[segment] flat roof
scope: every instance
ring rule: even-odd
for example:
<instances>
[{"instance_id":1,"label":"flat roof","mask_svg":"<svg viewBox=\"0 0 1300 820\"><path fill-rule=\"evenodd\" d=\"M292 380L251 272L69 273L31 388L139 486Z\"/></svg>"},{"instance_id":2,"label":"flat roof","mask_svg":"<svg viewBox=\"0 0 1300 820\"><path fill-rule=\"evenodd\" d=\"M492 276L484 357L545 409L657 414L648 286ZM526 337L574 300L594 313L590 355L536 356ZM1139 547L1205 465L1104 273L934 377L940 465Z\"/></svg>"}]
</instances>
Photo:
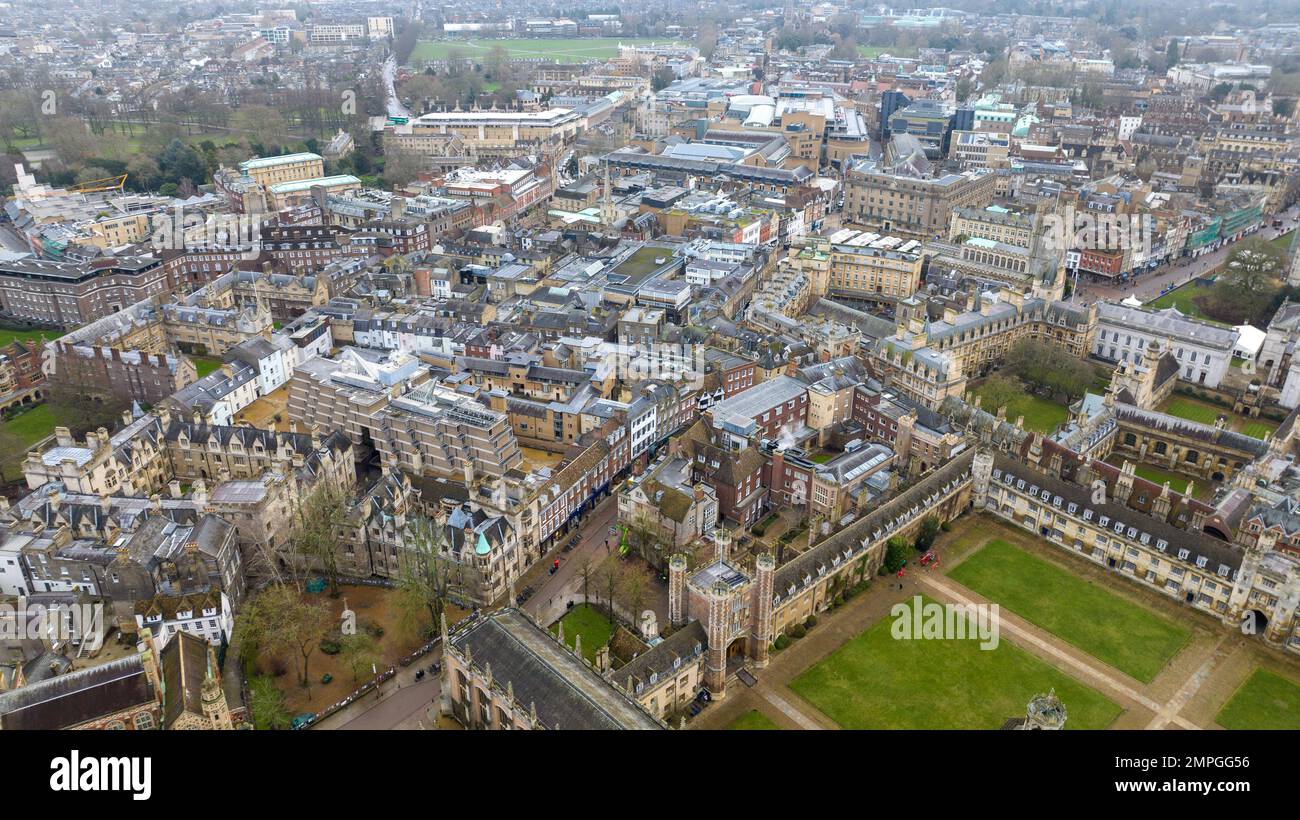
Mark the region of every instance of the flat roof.
<instances>
[{"instance_id":1,"label":"flat roof","mask_svg":"<svg viewBox=\"0 0 1300 820\"><path fill-rule=\"evenodd\" d=\"M281 193L299 190L306 190L316 186L327 187L332 187L344 185L352 185L361 186L361 181L357 177L350 175L335 175L331 176L275 184L270 186L269 190L273 193Z\"/></svg>"},{"instance_id":2,"label":"flat roof","mask_svg":"<svg viewBox=\"0 0 1300 820\"><path fill-rule=\"evenodd\" d=\"M323 159L320 155L308 152L301 152L292 154L256 158L240 163L239 168L243 170L310 161Z\"/></svg>"}]
</instances>

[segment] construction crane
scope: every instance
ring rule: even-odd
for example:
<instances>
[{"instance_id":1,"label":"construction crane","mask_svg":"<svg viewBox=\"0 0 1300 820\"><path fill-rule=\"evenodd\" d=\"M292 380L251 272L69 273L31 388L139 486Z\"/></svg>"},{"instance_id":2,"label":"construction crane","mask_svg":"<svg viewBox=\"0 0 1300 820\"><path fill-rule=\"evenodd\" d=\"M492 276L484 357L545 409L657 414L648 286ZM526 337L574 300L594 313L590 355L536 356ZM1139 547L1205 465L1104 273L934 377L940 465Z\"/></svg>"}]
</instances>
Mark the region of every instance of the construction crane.
<instances>
[{"instance_id":1,"label":"construction crane","mask_svg":"<svg viewBox=\"0 0 1300 820\"><path fill-rule=\"evenodd\" d=\"M123 174L118 176L92 180L71 186L66 190L83 193L91 193L109 191L122 191L128 175Z\"/></svg>"}]
</instances>

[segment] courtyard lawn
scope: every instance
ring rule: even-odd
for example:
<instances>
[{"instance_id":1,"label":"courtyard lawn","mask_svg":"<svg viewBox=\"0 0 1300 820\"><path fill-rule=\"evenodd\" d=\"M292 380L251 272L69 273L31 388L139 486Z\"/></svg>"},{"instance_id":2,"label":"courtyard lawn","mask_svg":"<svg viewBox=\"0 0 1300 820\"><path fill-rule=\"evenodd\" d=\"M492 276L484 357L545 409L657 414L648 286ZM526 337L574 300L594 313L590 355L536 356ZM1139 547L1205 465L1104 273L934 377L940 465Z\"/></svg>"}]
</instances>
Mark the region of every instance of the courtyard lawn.
<instances>
[{"instance_id":1,"label":"courtyard lawn","mask_svg":"<svg viewBox=\"0 0 1300 820\"><path fill-rule=\"evenodd\" d=\"M220 368L223 363L220 359L216 359L211 357L192 355L189 358L193 361L199 378L202 378Z\"/></svg>"},{"instance_id":2,"label":"courtyard lawn","mask_svg":"<svg viewBox=\"0 0 1300 820\"><path fill-rule=\"evenodd\" d=\"M1162 412L1189 420L1213 426L1220 414L1231 416L1231 412L1225 408L1221 410L1211 405L1176 396L1170 398L1166 403Z\"/></svg>"},{"instance_id":3,"label":"courtyard lawn","mask_svg":"<svg viewBox=\"0 0 1300 820\"><path fill-rule=\"evenodd\" d=\"M949 577L1102 661L1143 682L1151 682L1166 664L1190 640L1191 630L1085 580L1060 567L999 539L992 541L948 572Z\"/></svg>"},{"instance_id":4,"label":"courtyard lawn","mask_svg":"<svg viewBox=\"0 0 1300 820\"><path fill-rule=\"evenodd\" d=\"M752 710L738 718L727 726L727 730L779 730L778 726L759 710Z\"/></svg>"},{"instance_id":5,"label":"courtyard lawn","mask_svg":"<svg viewBox=\"0 0 1300 820\"><path fill-rule=\"evenodd\" d=\"M17 438L22 445L11 452L0 453L0 472L5 480L21 479L21 463L25 458L28 450L54 432L56 426L70 424L66 413L62 414L47 404L38 404L21 411L11 419L0 422L0 430Z\"/></svg>"},{"instance_id":6,"label":"courtyard lawn","mask_svg":"<svg viewBox=\"0 0 1300 820\"><path fill-rule=\"evenodd\" d=\"M1240 430L1242 434L1263 440L1276 429L1277 425L1270 422L1255 420L1242 423Z\"/></svg>"},{"instance_id":7,"label":"courtyard lawn","mask_svg":"<svg viewBox=\"0 0 1300 820\"><path fill-rule=\"evenodd\" d=\"M791 682L790 688L845 729L999 729L1008 718L1023 717L1030 699L1053 688L1068 712L1067 729L1101 729L1111 724L1123 709L1100 694L1003 639L995 650L982 650L978 640L896 640L891 633L892 617L887 617L849 641Z\"/></svg>"},{"instance_id":8,"label":"courtyard lawn","mask_svg":"<svg viewBox=\"0 0 1300 820\"><path fill-rule=\"evenodd\" d=\"M1158 298L1146 303L1146 307L1156 309L1164 309L1170 307L1175 307L1184 315L1218 325L1224 324L1205 315L1196 304L1194 300L1198 297L1209 294L1213 285L1203 280L1193 280Z\"/></svg>"},{"instance_id":9,"label":"courtyard lawn","mask_svg":"<svg viewBox=\"0 0 1300 820\"><path fill-rule=\"evenodd\" d=\"M1218 724L1228 729L1300 729L1300 685L1290 679L1258 667L1221 709L1215 719Z\"/></svg>"},{"instance_id":10,"label":"courtyard lawn","mask_svg":"<svg viewBox=\"0 0 1300 820\"><path fill-rule=\"evenodd\" d=\"M576 635L581 635L582 650L585 657L594 662L598 650L609 642L613 634L613 624L596 607L581 603L569 611L551 627L551 632L556 633L561 622L564 627L564 641L567 646L573 647Z\"/></svg>"},{"instance_id":11,"label":"courtyard lawn","mask_svg":"<svg viewBox=\"0 0 1300 820\"><path fill-rule=\"evenodd\" d=\"M20 330L0 328L0 347L6 347L14 341L36 341L43 337L47 340L53 340L63 335L63 331L55 330Z\"/></svg>"},{"instance_id":12,"label":"courtyard lawn","mask_svg":"<svg viewBox=\"0 0 1300 820\"><path fill-rule=\"evenodd\" d=\"M1166 481L1170 483L1171 490L1184 495L1189 483L1194 483L1195 495L1200 496L1203 491L1210 491L1210 486L1202 487L1196 484L1197 479L1167 470L1143 464L1135 464L1135 473L1138 477L1162 486ZM1116 459L1119 463L1113 465L1121 467L1123 459Z\"/></svg>"},{"instance_id":13,"label":"courtyard lawn","mask_svg":"<svg viewBox=\"0 0 1300 820\"><path fill-rule=\"evenodd\" d=\"M1069 414L1067 407L1026 391L1008 404L1006 410L1006 420L1012 424L1020 416L1024 415L1024 426L1026 430L1049 434L1055 432L1056 428L1067 421ZM981 406L983 410L996 414L998 408L992 406L987 402L982 402ZM976 388L975 395L981 395L981 388Z\"/></svg>"},{"instance_id":14,"label":"courtyard lawn","mask_svg":"<svg viewBox=\"0 0 1300 820\"><path fill-rule=\"evenodd\" d=\"M526 58L549 58L559 61L603 60L618 56L620 43L624 45L675 45L676 41L666 39L606 38L581 38L489 39L422 41L418 43L411 55L409 62L413 64L448 58L454 54L477 60L484 59L496 45L502 47L509 57Z\"/></svg>"}]
</instances>

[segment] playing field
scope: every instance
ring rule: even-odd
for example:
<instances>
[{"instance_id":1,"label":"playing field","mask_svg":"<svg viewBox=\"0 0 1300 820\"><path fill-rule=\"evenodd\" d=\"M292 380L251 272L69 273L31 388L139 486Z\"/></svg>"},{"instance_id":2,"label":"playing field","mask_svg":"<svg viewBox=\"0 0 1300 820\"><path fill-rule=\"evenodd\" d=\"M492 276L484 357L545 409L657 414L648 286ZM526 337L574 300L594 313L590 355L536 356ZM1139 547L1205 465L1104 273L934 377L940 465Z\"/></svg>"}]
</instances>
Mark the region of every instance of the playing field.
<instances>
[{"instance_id":1,"label":"playing field","mask_svg":"<svg viewBox=\"0 0 1300 820\"><path fill-rule=\"evenodd\" d=\"M577 61L606 59L619 56L619 45L679 44L674 41L630 38L539 38L535 39L496 39L421 41L414 49L410 58L411 63L446 59L454 54L475 59L485 57L495 45L504 48L510 57L527 58L548 58L557 61Z\"/></svg>"},{"instance_id":2,"label":"playing field","mask_svg":"<svg viewBox=\"0 0 1300 820\"><path fill-rule=\"evenodd\" d=\"M993 540L948 572L949 577L1104 662L1144 682L1150 682L1191 637L1191 630L1075 575L1002 540Z\"/></svg>"},{"instance_id":3,"label":"playing field","mask_svg":"<svg viewBox=\"0 0 1300 820\"><path fill-rule=\"evenodd\" d=\"M896 640L891 633L892 617L886 617L795 679L789 687L845 729L997 729L1009 718L1022 717L1031 698L1053 688L1068 712L1067 729L1104 728L1114 721L1123 709L1100 694L1003 639L994 650L982 650L977 640Z\"/></svg>"},{"instance_id":4,"label":"playing field","mask_svg":"<svg viewBox=\"0 0 1300 820\"><path fill-rule=\"evenodd\" d=\"M1260 668L1255 670L1224 706L1215 719L1218 724L1228 729L1300 729L1300 686L1291 680L1270 671Z\"/></svg>"}]
</instances>

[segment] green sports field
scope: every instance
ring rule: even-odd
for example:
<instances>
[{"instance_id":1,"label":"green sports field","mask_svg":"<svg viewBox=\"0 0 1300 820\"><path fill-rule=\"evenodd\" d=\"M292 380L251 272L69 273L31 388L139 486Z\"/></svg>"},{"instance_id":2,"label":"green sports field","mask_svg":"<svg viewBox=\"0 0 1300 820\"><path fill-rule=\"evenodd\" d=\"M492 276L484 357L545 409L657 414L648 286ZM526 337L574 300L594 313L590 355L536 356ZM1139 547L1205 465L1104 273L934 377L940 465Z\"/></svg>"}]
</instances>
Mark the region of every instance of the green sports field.
<instances>
[{"instance_id":1,"label":"green sports field","mask_svg":"<svg viewBox=\"0 0 1300 820\"><path fill-rule=\"evenodd\" d=\"M420 41L410 56L410 63L416 64L427 61L446 59L454 54L473 59L483 59L496 45L504 48L510 57L527 58L549 58L560 62L608 59L619 55L619 45L680 44L675 41L628 38L537 38L533 39L485 39Z\"/></svg>"},{"instance_id":2,"label":"green sports field","mask_svg":"<svg viewBox=\"0 0 1300 820\"><path fill-rule=\"evenodd\" d=\"M1099 693L1003 639L994 650L982 650L977 640L899 640L891 635L892 617L886 617L792 681L790 688L845 729L998 729L1008 718L1023 717L1028 703L1035 696L1053 688L1068 712L1067 729L1101 729L1111 724L1123 709Z\"/></svg>"},{"instance_id":3,"label":"green sports field","mask_svg":"<svg viewBox=\"0 0 1300 820\"><path fill-rule=\"evenodd\" d=\"M949 577L1096 658L1141 681L1150 682L1191 637L1191 630L1055 565L1002 540L993 540L948 572Z\"/></svg>"}]
</instances>

